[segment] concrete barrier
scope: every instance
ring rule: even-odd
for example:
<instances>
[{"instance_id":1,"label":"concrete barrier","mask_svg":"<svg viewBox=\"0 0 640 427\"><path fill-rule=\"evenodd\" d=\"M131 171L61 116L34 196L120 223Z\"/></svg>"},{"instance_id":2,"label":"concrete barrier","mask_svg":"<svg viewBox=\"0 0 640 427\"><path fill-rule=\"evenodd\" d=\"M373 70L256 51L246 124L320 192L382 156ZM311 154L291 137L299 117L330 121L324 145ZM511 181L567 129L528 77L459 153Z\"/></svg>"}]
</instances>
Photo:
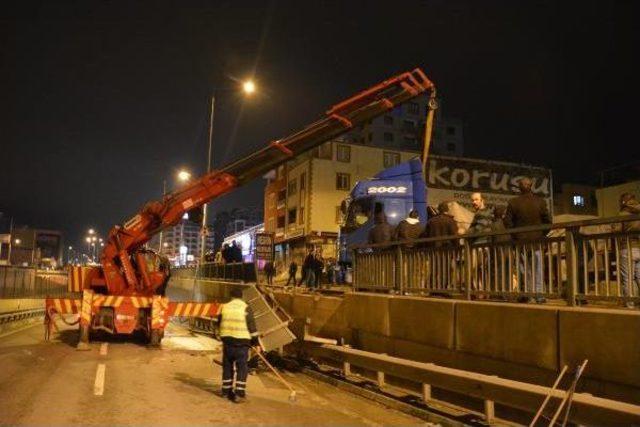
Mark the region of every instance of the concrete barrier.
<instances>
[{"instance_id":1,"label":"concrete barrier","mask_svg":"<svg viewBox=\"0 0 640 427\"><path fill-rule=\"evenodd\" d=\"M452 350L454 348L455 302L451 300L427 300L423 298L407 297L395 297L389 299L389 320L390 336L396 339L404 340Z\"/></svg>"},{"instance_id":2,"label":"concrete barrier","mask_svg":"<svg viewBox=\"0 0 640 427\"><path fill-rule=\"evenodd\" d=\"M560 364L574 366L584 359L589 359L588 369L585 374L590 378L605 379L640 388L640 313L636 311L630 311L595 309L586 310L565 308L559 311L559 352ZM637 399L640 403L640 394Z\"/></svg>"},{"instance_id":3,"label":"concrete barrier","mask_svg":"<svg viewBox=\"0 0 640 427\"><path fill-rule=\"evenodd\" d=\"M558 368L558 333L557 322L558 312L557 308L538 306L526 306L522 304L492 303L465 301L456 302L456 350L484 357L554 370Z\"/></svg>"},{"instance_id":4,"label":"concrete barrier","mask_svg":"<svg viewBox=\"0 0 640 427\"><path fill-rule=\"evenodd\" d=\"M296 334L301 338L305 319L310 318L310 332L315 335L333 339L343 338L355 348L425 362L544 385L551 384L562 366L566 364L573 368L584 359L589 359L589 366L581 383L582 390L600 396L630 402L640 402L640 311L607 310L437 299L354 293L340 298L315 295L293 295L276 291L275 297L294 319Z\"/></svg>"}]
</instances>

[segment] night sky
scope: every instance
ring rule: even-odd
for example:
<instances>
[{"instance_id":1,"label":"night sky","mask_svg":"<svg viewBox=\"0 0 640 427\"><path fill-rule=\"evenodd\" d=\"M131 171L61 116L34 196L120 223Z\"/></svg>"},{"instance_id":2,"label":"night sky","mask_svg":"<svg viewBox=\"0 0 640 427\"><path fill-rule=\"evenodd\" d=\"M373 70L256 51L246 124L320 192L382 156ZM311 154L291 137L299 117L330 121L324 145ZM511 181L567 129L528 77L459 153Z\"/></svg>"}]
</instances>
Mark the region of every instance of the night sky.
<instances>
[{"instance_id":1,"label":"night sky","mask_svg":"<svg viewBox=\"0 0 640 427\"><path fill-rule=\"evenodd\" d=\"M200 175L206 167L208 108L211 90L218 88L214 141L214 164L219 166L317 119L328 106L391 75L420 65L437 85L444 114L465 120L465 155L551 166L557 181L589 182L598 170L640 159L640 146L637 135L638 73L631 56L637 53L634 2L484 1L450 1L411 2L319 1L285 2L200 1L167 2L87 1L3 2L0 14L0 145L1 149L0 210L14 217L17 223L63 230L72 244L92 225L105 234L112 225L133 216L146 200L161 197L163 178L171 183L178 168L185 167ZM262 203L263 182L259 181L216 202L215 209ZM234 88L239 80L255 75L260 95L245 101Z\"/></svg>"}]
</instances>

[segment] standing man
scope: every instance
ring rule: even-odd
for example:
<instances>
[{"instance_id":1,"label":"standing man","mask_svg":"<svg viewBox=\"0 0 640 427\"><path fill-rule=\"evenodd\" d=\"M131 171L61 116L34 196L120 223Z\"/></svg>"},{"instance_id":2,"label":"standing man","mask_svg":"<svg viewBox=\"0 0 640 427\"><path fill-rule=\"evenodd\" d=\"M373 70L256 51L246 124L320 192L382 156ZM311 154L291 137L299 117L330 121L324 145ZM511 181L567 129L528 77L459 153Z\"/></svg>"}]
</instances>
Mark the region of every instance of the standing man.
<instances>
[{"instance_id":1,"label":"standing man","mask_svg":"<svg viewBox=\"0 0 640 427\"><path fill-rule=\"evenodd\" d=\"M491 286L490 274L488 270L491 265L490 254L488 247L483 246L472 248L472 268L476 273L472 281L472 287L476 290L480 290L489 291ZM475 213L467 234L482 233L491 232L494 219L494 209L487 206L481 193L476 192L471 195L471 200ZM474 239L473 243L476 245L484 245L490 242L490 236L482 236Z\"/></svg>"},{"instance_id":2,"label":"standing man","mask_svg":"<svg viewBox=\"0 0 640 427\"><path fill-rule=\"evenodd\" d=\"M219 334L223 343L223 361L222 396L238 403L246 401L246 384L248 372L248 361L249 351L252 345L260 352L258 334L252 309L242 299L242 288L236 286L231 289L231 301L223 305L218 316ZM235 391L234 388L234 370L235 372Z\"/></svg>"},{"instance_id":3,"label":"standing man","mask_svg":"<svg viewBox=\"0 0 640 427\"><path fill-rule=\"evenodd\" d=\"M324 260L322 256L320 251L316 251L316 256L314 262L315 283L314 285L315 289L319 289L322 281L322 274L325 266L324 265Z\"/></svg>"},{"instance_id":4,"label":"standing man","mask_svg":"<svg viewBox=\"0 0 640 427\"><path fill-rule=\"evenodd\" d=\"M301 283L304 281L306 285L309 290L315 283L315 278L314 267L315 263L314 248L310 247L308 253L303 262L302 270L303 274L301 279Z\"/></svg>"},{"instance_id":5,"label":"standing man","mask_svg":"<svg viewBox=\"0 0 640 427\"><path fill-rule=\"evenodd\" d=\"M430 218L427 222L426 227L420 237L423 238L431 238L449 236L454 236L458 234L458 225L454 218L449 213L449 206L448 202L444 201L438 205L438 214ZM455 242L452 240L446 240L444 241L438 241L433 243L433 247L452 246Z\"/></svg>"},{"instance_id":6,"label":"standing man","mask_svg":"<svg viewBox=\"0 0 640 427\"><path fill-rule=\"evenodd\" d=\"M542 198L532 193L532 180L524 176L519 182L519 187L521 195L509 200L504 219L504 224L506 229L546 224L550 224L551 221L546 203ZM533 258L527 263L527 250L521 252L521 271L527 271L525 279L525 283L532 283L534 292L541 294L544 292L543 283L543 274L542 255L541 250L534 245L532 245ZM529 231L531 232L515 233L512 237L518 243L524 243L545 237L544 231ZM544 296L538 295L535 301L539 303L545 302ZM526 291L528 290L520 285L520 291ZM524 267L528 263L528 270Z\"/></svg>"},{"instance_id":7,"label":"standing man","mask_svg":"<svg viewBox=\"0 0 640 427\"><path fill-rule=\"evenodd\" d=\"M621 292L624 297L633 296L633 282L640 289L640 236L631 234L629 237L629 246L623 241L620 250L620 260ZM620 208L619 215L622 216L640 214L640 203L632 193L623 193L620 197ZM614 227L614 231L631 232L640 231L640 221L623 222ZM626 305L629 309L634 307L634 302L627 302Z\"/></svg>"},{"instance_id":8,"label":"standing man","mask_svg":"<svg viewBox=\"0 0 640 427\"><path fill-rule=\"evenodd\" d=\"M275 274L275 265L273 261L268 261L265 265L263 270L266 276L268 286L269 285L273 285L273 278Z\"/></svg>"},{"instance_id":9,"label":"standing man","mask_svg":"<svg viewBox=\"0 0 640 427\"><path fill-rule=\"evenodd\" d=\"M394 240L400 241L405 240L411 241L419 237L423 230L420 221L418 212L415 209L410 211L408 217L402 220L398 225L395 231L395 236ZM407 247L411 247L414 245L408 244Z\"/></svg>"},{"instance_id":10,"label":"standing man","mask_svg":"<svg viewBox=\"0 0 640 427\"><path fill-rule=\"evenodd\" d=\"M475 212L472 222L466 234L492 232L492 225L494 221L494 209L486 205L485 201L481 193L477 192L472 194L471 199ZM479 237L474 240L474 244L481 244L490 242L490 237Z\"/></svg>"},{"instance_id":11,"label":"standing man","mask_svg":"<svg viewBox=\"0 0 640 427\"><path fill-rule=\"evenodd\" d=\"M384 211L384 207L382 203L376 203L374 210L374 226L369 230L368 243L372 244L385 243L390 242L393 234L393 228L387 221L386 215Z\"/></svg>"},{"instance_id":12,"label":"standing man","mask_svg":"<svg viewBox=\"0 0 640 427\"><path fill-rule=\"evenodd\" d=\"M295 288L296 284L296 279L295 277L297 272L298 266L294 259L292 260L289 266L288 275L289 273L288 280L285 286L289 286L290 282L293 281L293 285Z\"/></svg>"}]
</instances>

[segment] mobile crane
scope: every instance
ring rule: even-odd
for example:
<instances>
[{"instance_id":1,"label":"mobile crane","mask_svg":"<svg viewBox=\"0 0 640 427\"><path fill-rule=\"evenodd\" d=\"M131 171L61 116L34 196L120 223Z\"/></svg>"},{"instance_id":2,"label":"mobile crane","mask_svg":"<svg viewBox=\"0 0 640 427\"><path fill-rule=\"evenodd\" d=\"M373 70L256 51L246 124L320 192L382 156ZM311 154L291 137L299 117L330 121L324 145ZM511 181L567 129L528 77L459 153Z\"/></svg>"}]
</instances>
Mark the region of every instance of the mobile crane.
<instances>
[{"instance_id":1,"label":"mobile crane","mask_svg":"<svg viewBox=\"0 0 640 427\"><path fill-rule=\"evenodd\" d=\"M79 313L80 333L79 348L87 347L90 331L103 330L110 333L131 334L137 330L142 331L152 345L160 344L169 316L215 316L219 303L171 302L163 295L170 276L169 264L163 256L144 246L159 231L177 224L186 212L197 208L264 174L291 159L362 124L427 91L435 92L434 86L421 69L417 68L388 79L330 108L324 117L290 136L271 142L257 152L204 175L185 187L165 196L162 200L147 203L134 217L110 230L101 257L101 267L74 268L70 271L69 290L82 293L82 299L46 299L46 334L50 334L54 314Z\"/></svg>"}]
</instances>

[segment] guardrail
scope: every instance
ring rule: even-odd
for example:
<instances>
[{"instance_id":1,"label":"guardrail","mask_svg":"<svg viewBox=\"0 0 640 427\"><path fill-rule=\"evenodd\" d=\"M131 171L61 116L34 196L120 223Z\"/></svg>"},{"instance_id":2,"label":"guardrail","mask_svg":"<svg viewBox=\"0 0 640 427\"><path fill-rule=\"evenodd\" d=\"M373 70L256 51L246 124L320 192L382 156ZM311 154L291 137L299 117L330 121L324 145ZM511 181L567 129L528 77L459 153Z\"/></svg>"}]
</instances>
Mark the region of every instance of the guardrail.
<instances>
[{"instance_id":1,"label":"guardrail","mask_svg":"<svg viewBox=\"0 0 640 427\"><path fill-rule=\"evenodd\" d=\"M66 272L38 270L34 268L28 267L0 266L0 298L4 299L13 298L40 298L52 296L61 296L67 294L67 286L68 276Z\"/></svg>"},{"instance_id":2,"label":"guardrail","mask_svg":"<svg viewBox=\"0 0 640 427\"><path fill-rule=\"evenodd\" d=\"M249 282L256 282L256 273L254 263L205 263L200 266L175 268L171 270L172 276L179 277L193 277L213 279L230 280Z\"/></svg>"},{"instance_id":3,"label":"guardrail","mask_svg":"<svg viewBox=\"0 0 640 427\"><path fill-rule=\"evenodd\" d=\"M572 401L571 409L567 419L576 423L591 425L635 425L640 422L640 406L624 402L597 397L586 393L575 393L569 396L570 390L564 390L473 372L381 354L329 344L324 344L306 349L313 356L342 363L342 373L347 379L351 374L352 367L364 368L363 376L367 378L369 372L374 374L380 387L384 387L386 375L421 385L423 403L428 405L433 401L432 388L442 389L484 400L485 423L495 422L495 403L533 413L538 409L545 398L552 400L543 413L549 416L553 415L560 402L571 397Z\"/></svg>"},{"instance_id":4,"label":"guardrail","mask_svg":"<svg viewBox=\"0 0 640 427\"><path fill-rule=\"evenodd\" d=\"M402 294L457 295L468 299L481 298L495 298L513 300L528 298L542 302L546 299L565 299L570 306L589 300L606 300L631 305L640 303L640 231L618 231L621 223L640 220L639 215L520 228L490 233L482 233L367 245L352 246L354 265L354 290L383 291ZM527 232L542 232L546 237L527 240L513 240L510 236Z\"/></svg>"}]
</instances>

